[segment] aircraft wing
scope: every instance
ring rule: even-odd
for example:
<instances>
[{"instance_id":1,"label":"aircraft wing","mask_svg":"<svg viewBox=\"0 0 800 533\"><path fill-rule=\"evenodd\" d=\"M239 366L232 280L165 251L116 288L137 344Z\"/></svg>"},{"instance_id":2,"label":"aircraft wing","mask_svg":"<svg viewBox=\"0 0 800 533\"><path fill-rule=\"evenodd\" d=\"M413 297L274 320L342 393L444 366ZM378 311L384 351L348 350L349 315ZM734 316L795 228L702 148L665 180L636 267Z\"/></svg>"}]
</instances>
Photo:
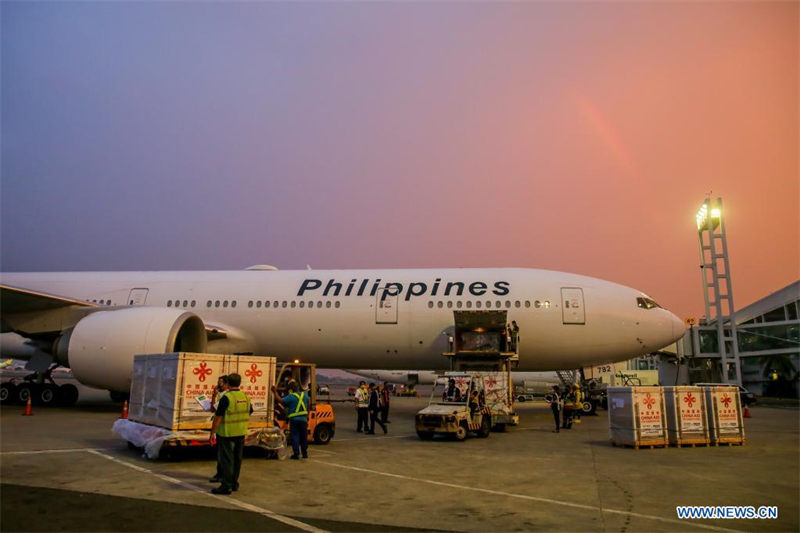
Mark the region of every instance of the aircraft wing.
<instances>
[{"instance_id":1,"label":"aircraft wing","mask_svg":"<svg viewBox=\"0 0 800 533\"><path fill-rule=\"evenodd\" d=\"M97 307L97 304L71 298L0 284L0 307L3 315L27 312L45 311L59 308L72 306L89 307Z\"/></svg>"}]
</instances>

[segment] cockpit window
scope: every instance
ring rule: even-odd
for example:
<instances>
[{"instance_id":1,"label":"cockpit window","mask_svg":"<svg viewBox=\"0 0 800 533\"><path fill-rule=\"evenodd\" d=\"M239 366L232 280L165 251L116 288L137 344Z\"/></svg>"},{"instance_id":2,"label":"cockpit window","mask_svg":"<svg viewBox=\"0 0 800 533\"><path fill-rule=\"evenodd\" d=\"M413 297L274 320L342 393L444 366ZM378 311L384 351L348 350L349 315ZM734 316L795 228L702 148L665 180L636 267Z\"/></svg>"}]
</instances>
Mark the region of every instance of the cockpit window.
<instances>
[{"instance_id":1,"label":"cockpit window","mask_svg":"<svg viewBox=\"0 0 800 533\"><path fill-rule=\"evenodd\" d=\"M662 308L658 303L651 299L646 297L637 297L637 306L640 308L645 309Z\"/></svg>"}]
</instances>

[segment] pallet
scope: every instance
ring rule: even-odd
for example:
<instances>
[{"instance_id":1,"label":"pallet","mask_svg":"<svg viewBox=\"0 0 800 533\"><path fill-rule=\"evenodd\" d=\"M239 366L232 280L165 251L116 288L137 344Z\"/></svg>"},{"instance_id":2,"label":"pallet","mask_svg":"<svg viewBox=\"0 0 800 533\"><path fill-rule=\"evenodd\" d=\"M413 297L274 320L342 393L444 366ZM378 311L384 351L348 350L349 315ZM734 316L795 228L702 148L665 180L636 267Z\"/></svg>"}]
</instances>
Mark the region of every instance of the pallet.
<instances>
[{"instance_id":1,"label":"pallet","mask_svg":"<svg viewBox=\"0 0 800 533\"><path fill-rule=\"evenodd\" d=\"M650 449L659 448L664 448L668 447L668 443L665 441L633 441L635 442L627 441L615 441L611 440L612 446L630 447L635 449L646 448Z\"/></svg>"},{"instance_id":2,"label":"pallet","mask_svg":"<svg viewBox=\"0 0 800 533\"><path fill-rule=\"evenodd\" d=\"M712 443L713 446L743 446L745 443L745 439L727 439L725 440L718 440Z\"/></svg>"},{"instance_id":3,"label":"pallet","mask_svg":"<svg viewBox=\"0 0 800 533\"><path fill-rule=\"evenodd\" d=\"M693 447L702 446L706 447L711 445L710 440L708 439L686 439L670 444L673 446L681 448L682 447Z\"/></svg>"}]
</instances>

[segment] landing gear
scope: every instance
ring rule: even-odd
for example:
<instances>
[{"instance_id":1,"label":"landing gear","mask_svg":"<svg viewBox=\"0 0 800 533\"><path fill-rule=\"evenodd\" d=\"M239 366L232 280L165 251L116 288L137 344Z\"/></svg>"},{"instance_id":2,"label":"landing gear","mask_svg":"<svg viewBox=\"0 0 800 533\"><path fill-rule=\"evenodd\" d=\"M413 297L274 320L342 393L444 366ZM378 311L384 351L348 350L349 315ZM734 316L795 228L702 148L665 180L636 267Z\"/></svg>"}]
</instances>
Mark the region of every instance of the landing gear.
<instances>
[{"instance_id":1,"label":"landing gear","mask_svg":"<svg viewBox=\"0 0 800 533\"><path fill-rule=\"evenodd\" d=\"M59 387L59 401L60 405L65 406L70 406L74 405L77 401L79 397L79 392L76 386L71 384L66 384Z\"/></svg>"},{"instance_id":2,"label":"landing gear","mask_svg":"<svg viewBox=\"0 0 800 533\"><path fill-rule=\"evenodd\" d=\"M37 405L44 406L51 406L56 404L58 399L58 386L54 384L43 384L37 386L33 389L34 395L33 400Z\"/></svg>"},{"instance_id":3,"label":"landing gear","mask_svg":"<svg viewBox=\"0 0 800 533\"><path fill-rule=\"evenodd\" d=\"M112 401L115 402L121 403L129 399L129 393L125 392L109 391L109 395Z\"/></svg>"},{"instance_id":4,"label":"landing gear","mask_svg":"<svg viewBox=\"0 0 800 533\"><path fill-rule=\"evenodd\" d=\"M35 388L35 384L29 383L22 383L16 387L15 402L22 405L25 405L29 399L33 400L33 389Z\"/></svg>"},{"instance_id":5,"label":"landing gear","mask_svg":"<svg viewBox=\"0 0 800 533\"><path fill-rule=\"evenodd\" d=\"M0 403L5 404L11 403L15 400L15 396L17 387L13 382L8 382L0 384Z\"/></svg>"}]
</instances>

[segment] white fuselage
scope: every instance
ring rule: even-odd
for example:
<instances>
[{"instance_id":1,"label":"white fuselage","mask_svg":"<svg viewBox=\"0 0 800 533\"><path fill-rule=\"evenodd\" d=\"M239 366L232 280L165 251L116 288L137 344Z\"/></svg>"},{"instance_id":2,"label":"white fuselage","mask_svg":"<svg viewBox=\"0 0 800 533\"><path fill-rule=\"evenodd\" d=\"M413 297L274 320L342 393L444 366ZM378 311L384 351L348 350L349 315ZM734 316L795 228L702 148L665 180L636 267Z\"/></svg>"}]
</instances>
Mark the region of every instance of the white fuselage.
<instances>
[{"instance_id":1,"label":"white fuselage","mask_svg":"<svg viewBox=\"0 0 800 533\"><path fill-rule=\"evenodd\" d=\"M324 368L445 369L449 362L440 354L448 349L447 333L453 329L453 310L502 309L519 325L519 370L557 370L622 360L660 349L683 335L683 323L663 308L644 309L636 305L641 292L612 282L566 273L532 269L492 268L478 269L272 271L19 273L3 273L2 284L106 305L113 309L126 306L177 307L198 315L208 327L219 327L226 337L208 342L208 351L215 353L247 352L317 363Z\"/></svg>"}]
</instances>

